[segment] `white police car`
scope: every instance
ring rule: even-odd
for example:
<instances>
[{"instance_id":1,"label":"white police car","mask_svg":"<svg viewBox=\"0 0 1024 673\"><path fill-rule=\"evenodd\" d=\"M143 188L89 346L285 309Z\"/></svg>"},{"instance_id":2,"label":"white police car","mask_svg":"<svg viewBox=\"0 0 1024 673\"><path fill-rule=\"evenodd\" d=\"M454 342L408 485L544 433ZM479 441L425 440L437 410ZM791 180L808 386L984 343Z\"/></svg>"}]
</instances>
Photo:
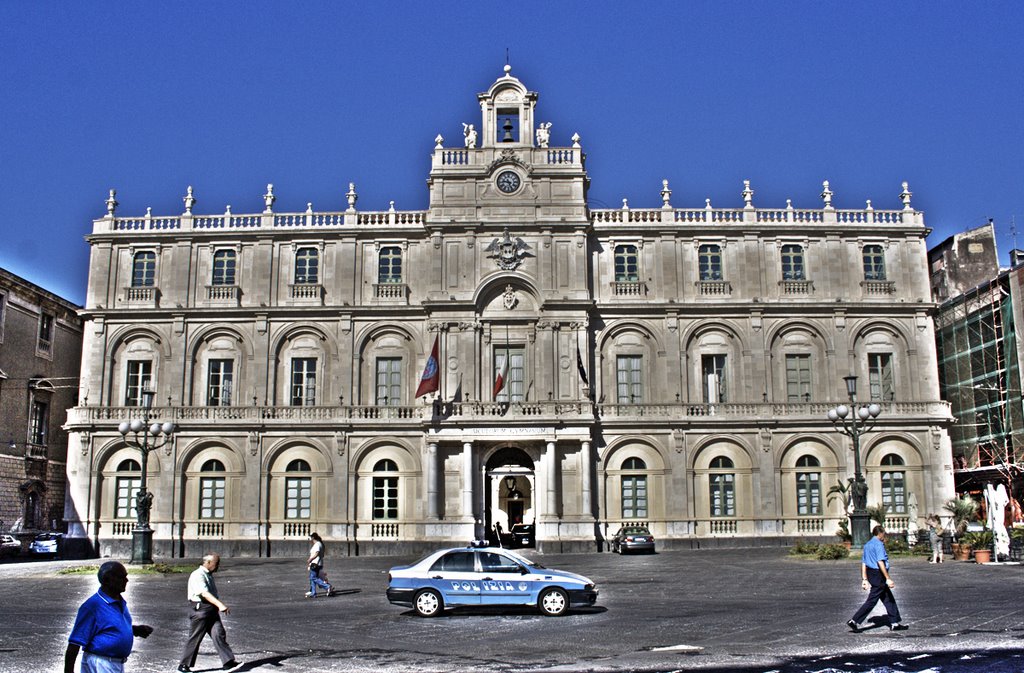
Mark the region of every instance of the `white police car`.
<instances>
[{"instance_id":1,"label":"white police car","mask_svg":"<svg viewBox=\"0 0 1024 673\"><path fill-rule=\"evenodd\" d=\"M592 606L596 601L598 593L592 580L574 573L546 568L512 551L501 548L464 547L435 551L412 565L391 567L386 597L393 604L411 607L422 617L438 616L446 607L515 605L536 605L544 616L561 616L572 605Z\"/></svg>"}]
</instances>

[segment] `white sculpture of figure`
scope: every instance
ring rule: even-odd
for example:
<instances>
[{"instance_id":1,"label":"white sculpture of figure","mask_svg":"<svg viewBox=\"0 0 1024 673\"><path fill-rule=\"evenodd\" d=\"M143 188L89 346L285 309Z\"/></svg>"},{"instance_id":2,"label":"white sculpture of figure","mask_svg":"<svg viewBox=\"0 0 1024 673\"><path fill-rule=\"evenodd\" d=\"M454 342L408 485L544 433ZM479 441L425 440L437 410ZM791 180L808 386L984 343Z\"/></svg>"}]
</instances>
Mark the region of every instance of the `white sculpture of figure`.
<instances>
[{"instance_id":1,"label":"white sculpture of figure","mask_svg":"<svg viewBox=\"0 0 1024 673\"><path fill-rule=\"evenodd\" d=\"M476 147L477 139L477 132L475 129L473 124L469 124L463 123L465 140L465 147L471 149Z\"/></svg>"},{"instance_id":2,"label":"white sculpture of figure","mask_svg":"<svg viewBox=\"0 0 1024 673\"><path fill-rule=\"evenodd\" d=\"M550 138L550 129L553 123L549 122L539 124L539 125L535 132L537 146L540 148L546 148L549 146Z\"/></svg>"},{"instance_id":3,"label":"white sculpture of figure","mask_svg":"<svg viewBox=\"0 0 1024 673\"><path fill-rule=\"evenodd\" d=\"M996 486L988 484L986 488L987 519L988 527L992 530L995 544L997 562L1000 556L1009 556L1009 536L1005 526L1005 509L1009 502L1009 498L1003 483Z\"/></svg>"},{"instance_id":4,"label":"white sculpture of figure","mask_svg":"<svg viewBox=\"0 0 1024 673\"><path fill-rule=\"evenodd\" d=\"M908 544L913 547L916 544L918 531L919 528L918 523L919 508L917 498L915 493L911 491L908 496L907 504L908 508L908 523L907 527L908 537Z\"/></svg>"}]
</instances>

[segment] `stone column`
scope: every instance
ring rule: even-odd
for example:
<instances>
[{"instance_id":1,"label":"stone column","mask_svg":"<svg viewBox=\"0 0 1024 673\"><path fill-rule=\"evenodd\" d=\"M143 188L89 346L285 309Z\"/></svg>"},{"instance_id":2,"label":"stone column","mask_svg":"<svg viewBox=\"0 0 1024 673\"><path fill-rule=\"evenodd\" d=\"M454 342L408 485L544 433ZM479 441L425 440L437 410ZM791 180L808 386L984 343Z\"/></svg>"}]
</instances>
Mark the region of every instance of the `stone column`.
<instances>
[{"instance_id":1,"label":"stone column","mask_svg":"<svg viewBox=\"0 0 1024 673\"><path fill-rule=\"evenodd\" d=\"M464 520L475 520L474 513L473 483L474 477L472 453L472 442L465 442L463 445L463 494L462 513Z\"/></svg>"},{"instance_id":2,"label":"stone column","mask_svg":"<svg viewBox=\"0 0 1024 673\"><path fill-rule=\"evenodd\" d=\"M581 464L580 468L581 480L581 504L583 517L591 518L593 514L592 499L591 493L592 489L591 484L591 468L592 464L591 453L591 441L582 441L580 455Z\"/></svg>"},{"instance_id":3,"label":"stone column","mask_svg":"<svg viewBox=\"0 0 1024 673\"><path fill-rule=\"evenodd\" d=\"M430 521L439 519L438 485L440 469L438 463L438 444L430 441L427 445L427 454L424 469L424 474L426 482L427 496L427 517Z\"/></svg>"}]
</instances>

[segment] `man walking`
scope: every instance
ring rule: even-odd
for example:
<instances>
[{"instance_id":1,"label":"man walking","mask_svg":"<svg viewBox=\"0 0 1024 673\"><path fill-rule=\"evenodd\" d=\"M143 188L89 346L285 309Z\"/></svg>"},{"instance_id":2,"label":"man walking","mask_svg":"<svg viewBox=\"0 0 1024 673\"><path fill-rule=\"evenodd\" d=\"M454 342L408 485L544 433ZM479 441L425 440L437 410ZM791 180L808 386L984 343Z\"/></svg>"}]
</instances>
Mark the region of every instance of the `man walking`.
<instances>
[{"instance_id":1,"label":"man walking","mask_svg":"<svg viewBox=\"0 0 1024 673\"><path fill-rule=\"evenodd\" d=\"M889 619L889 628L893 631L905 630L909 627L901 623L901 617L892 590L896 585L889 575L889 566L887 553L884 544L886 531L880 524L872 529L872 538L863 546L862 561L862 589L870 590L866 600L851 619L847 622L847 626L856 633L860 631L860 625L880 599L886 609Z\"/></svg>"},{"instance_id":2,"label":"man walking","mask_svg":"<svg viewBox=\"0 0 1024 673\"><path fill-rule=\"evenodd\" d=\"M72 673L80 650L84 650L80 673L123 673L125 661L132 651L134 636L146 638L153 632L152 626L134 625L126 604L122 596L128 581L126 568L118 561L108 561L101 565L97 574L101 588L80 606L69 640L65 656L64 673Z\"/></svg>"},{"instance_id":3,"label":"man walking","mask_svg":"<svg viewBox=\"0 0 1024 673\"><path fill-rule=\"evenodd\" d=\"M227 642L225 630L219 613L229 613L229 608L219 598L213 575L219 568L220 557L216 554L207 554L202 558L202 563L190 576L188 582L188 590L190 633L177 669L181 673L189 673L195 664L201 641L205 635L209 634L220 657L224 671L240 666Z\"/></svg>"}]
</instances>

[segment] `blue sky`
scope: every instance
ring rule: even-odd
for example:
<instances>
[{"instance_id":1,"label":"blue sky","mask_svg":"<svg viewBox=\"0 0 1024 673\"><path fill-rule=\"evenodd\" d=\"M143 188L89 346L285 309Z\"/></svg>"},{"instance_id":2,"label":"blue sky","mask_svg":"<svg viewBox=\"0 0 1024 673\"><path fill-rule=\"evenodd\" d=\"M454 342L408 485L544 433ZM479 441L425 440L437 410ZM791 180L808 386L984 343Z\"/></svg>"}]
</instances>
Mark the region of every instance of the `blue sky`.
<instances>
[{"instance_id":1,"label":"blue sky","mask_svg":"<svg viewBox=\"0 0 1024 673\"><path fill-rule=\"evenodd\" d=\"M116 187L121 215L180 214L186 185L195 185L196 213L259 212L267 182L274 182L278 212L344 209L348 182L355 182L362 210L424 209L433 138L440 132L451 146L461 144L462 121L480 123L476 96L501 75L508 48L514 75L540 94L537 119L552 122L552 145L566 145L576 131L588 156L591 207L658 207L662 178L669 179L676 207L741 206L742 179L751 179L756 206L820 208L821 180L830 179L836 207L899 208L900 181L907 180L932 232L929 245L995 218L1003 263L1013 245L1012 223L1024 248L1024 21L1019 3L765 2L338 2L22 3L6 0L0 34L0 265L79 304L85 299L91 220L104 215L107 189Z\"/></svg>"}]
</instances>

